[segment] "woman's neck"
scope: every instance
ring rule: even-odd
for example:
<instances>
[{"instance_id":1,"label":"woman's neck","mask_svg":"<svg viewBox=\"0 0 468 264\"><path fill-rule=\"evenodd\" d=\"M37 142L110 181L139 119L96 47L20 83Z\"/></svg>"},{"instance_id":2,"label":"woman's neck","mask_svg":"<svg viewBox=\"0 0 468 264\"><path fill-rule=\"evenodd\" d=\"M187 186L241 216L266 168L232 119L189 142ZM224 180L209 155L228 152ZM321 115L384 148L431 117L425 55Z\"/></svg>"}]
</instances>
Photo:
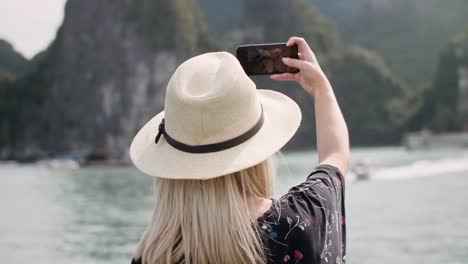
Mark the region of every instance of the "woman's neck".
<instances>
[{"instance_id":1,"label":"woman's neck","mask_svg":"<svg viewBox=\"0 0 468 264\"><path fill-rule=\"evenodd\" d=\"M248 203L250 215L255 219L259 218L260 217L270 208L272 204L272 200L267 198L252 196L248 198L249 204Z\"/></svg>"}]
</instances>

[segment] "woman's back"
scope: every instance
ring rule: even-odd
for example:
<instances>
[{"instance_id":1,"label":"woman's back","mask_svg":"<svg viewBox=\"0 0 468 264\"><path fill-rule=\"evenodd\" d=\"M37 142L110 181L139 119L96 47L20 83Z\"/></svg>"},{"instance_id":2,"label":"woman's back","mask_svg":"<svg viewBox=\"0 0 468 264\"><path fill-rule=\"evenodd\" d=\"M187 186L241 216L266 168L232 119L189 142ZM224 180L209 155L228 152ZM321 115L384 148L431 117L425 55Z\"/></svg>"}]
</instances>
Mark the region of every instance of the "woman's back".
<instances>
[{"instance_id":1,"label":"woman's back","mask_svg":"<svg viewBox=\"0 0 468 264\"><path fill-rule=\"evenodd\" d=\"M256 222L254 226L261 238L267 263L332 263L337 264L345 263L346 257L346 233L344 195L345 182L342 173L336 168L329 165L320 165L314 169L303 183L293 187L284 195L277 199L273 199L271 206ZM141 259L131 261L134 264L141 264ZM239 263L234 261L225 263Z\"/></svg>"},{"instance_id":2,"label":"woman's back","mask_svg":"<svg viewBox=\"0 0 468 264\"><path fill-rule=\"evenodd\" d=\"M272 156L288 142L297 130L301 121L301 113L298 106L292 99L278 92L256 89L255 84L246 75L236 58L225 52L203 54L184 62L176 71L170 81L166 93L165 110L154 117L137 133L130 148L130 155L135 166L143 172L155 178L155 210L138 247L132 263L152 264L183 263L188 264L257 263L345 263L346 239L344 193L344 182L349 156L349 146L347 128L330 84L320 68L315 56L303 39L291 38L287 45L298 44L300 59L283 59L285 65L300 69L296 74L288 73L271 76L277 80L296 81L315 98L315 102L319 164L302 183L292 188L279 199L272 199L274 170L270 161ZM268 209L269 198L272 202Z\"/></svg>"}]
</instances>

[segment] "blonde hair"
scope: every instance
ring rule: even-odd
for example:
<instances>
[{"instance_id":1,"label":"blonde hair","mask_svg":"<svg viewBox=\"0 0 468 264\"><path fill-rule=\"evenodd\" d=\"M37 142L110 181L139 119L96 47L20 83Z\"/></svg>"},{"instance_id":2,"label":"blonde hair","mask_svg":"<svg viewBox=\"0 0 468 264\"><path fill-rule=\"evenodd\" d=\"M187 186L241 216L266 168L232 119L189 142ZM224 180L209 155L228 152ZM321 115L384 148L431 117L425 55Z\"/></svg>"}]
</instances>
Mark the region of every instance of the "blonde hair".
<instances>
[{"instance_id":1,"label":"blonde hair","mask_svg":"<svg viewBox=\"0 0 468 264\"><path fill-rule=\"evenodd\" d=\"M273 197L274 164L273 157L270 158L252 167L233 173L212 179L206 180L179 180L155 178L155 188L156 204L152 218L143 235L137 249L136 256L141 257L143 264L194 263L198 264L247 263L267 263L258 231L254 226L256 219L250 212L249 206L255 197L268 198Z\"/></svg>"}]
</instances>

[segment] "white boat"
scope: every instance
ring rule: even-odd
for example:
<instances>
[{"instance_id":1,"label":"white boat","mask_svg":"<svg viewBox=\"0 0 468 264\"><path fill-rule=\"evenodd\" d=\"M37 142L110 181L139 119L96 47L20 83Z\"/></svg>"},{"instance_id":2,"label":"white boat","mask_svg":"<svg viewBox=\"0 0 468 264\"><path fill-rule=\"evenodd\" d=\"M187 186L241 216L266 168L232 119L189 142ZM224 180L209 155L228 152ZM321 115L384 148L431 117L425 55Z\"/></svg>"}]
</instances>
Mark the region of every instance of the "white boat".
<instances>
[{"instance_id":1,"label":"white boat","mask_svg":"<svg viewBox=\"0 0 468 264\"><path fill-rule=\"evenodd\" d=\"M429 149L442 148L468 148L468 132L454 133L450 133L434 134L428 131L423 131L419 132L411 133L406 134L403 140L403 145L409 150Z\"/></svg>"}]
</instances>

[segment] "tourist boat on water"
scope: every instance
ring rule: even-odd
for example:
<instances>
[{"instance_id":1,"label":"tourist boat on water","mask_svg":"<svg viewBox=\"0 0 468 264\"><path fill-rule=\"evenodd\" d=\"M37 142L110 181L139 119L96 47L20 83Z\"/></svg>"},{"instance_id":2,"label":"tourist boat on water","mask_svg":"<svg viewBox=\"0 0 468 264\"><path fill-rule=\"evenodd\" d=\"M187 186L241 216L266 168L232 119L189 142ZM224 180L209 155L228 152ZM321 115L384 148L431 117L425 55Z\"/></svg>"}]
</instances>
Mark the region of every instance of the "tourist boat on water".
<instances>
[{"instance_id":1,"label":"tourist boat on water","mask_svg":"<svg viewBox=\"0 0 468 264\"><path fill-rule=\"evenodd\" d=\"M406 149L411 150L432 149L441 148L468 148L468 132L452 133L446 133L438 134L432 133L428 131L422 131L420 132L410 133L406 134L403 140L403 145Z\"/></svg>"}]
</instances>

